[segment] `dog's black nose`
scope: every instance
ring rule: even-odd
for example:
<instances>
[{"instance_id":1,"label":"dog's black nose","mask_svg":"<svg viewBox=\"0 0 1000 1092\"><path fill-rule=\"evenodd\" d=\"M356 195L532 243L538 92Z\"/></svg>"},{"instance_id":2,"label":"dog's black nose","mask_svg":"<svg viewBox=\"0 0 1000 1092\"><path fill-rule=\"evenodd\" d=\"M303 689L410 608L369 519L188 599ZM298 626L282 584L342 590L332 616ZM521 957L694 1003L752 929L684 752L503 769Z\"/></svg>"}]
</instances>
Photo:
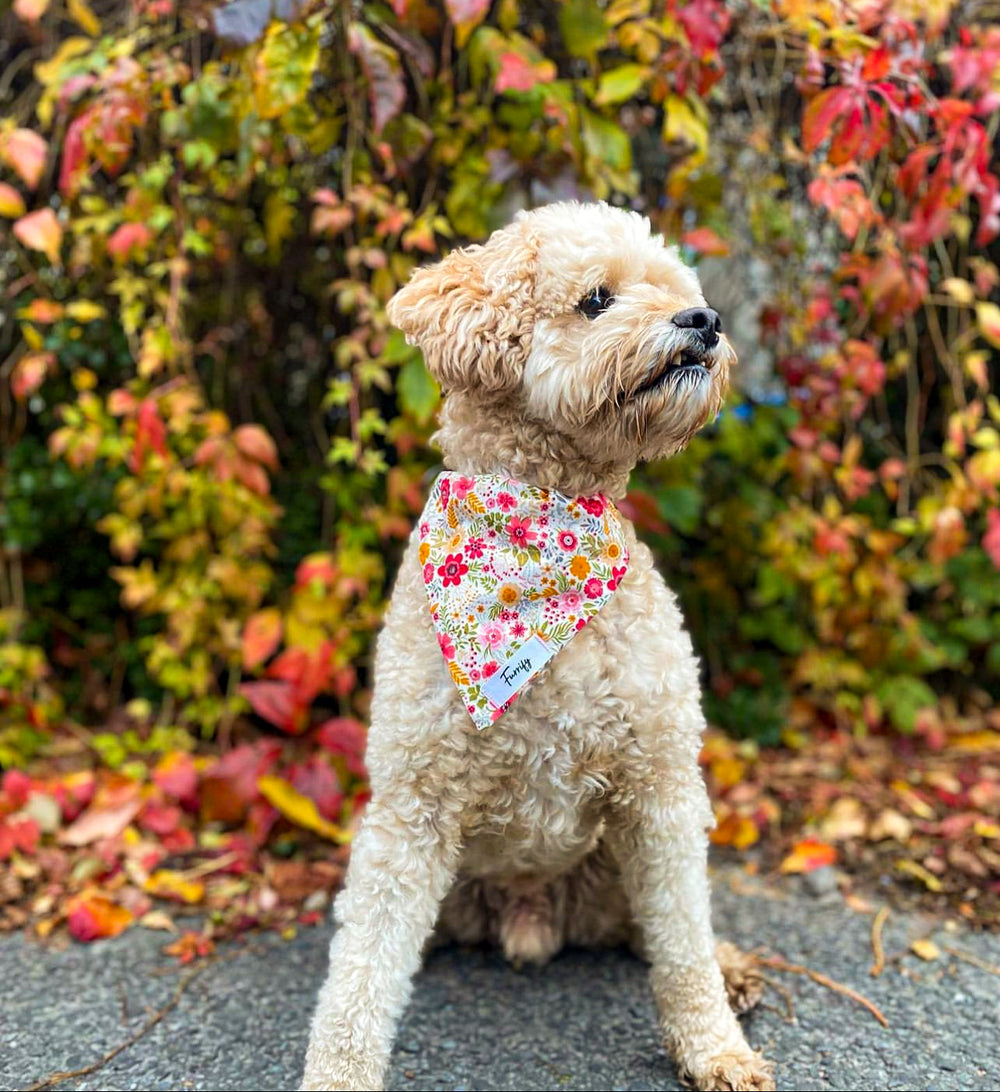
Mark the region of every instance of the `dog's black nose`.
<instances>
[{"instance_id":1,"label":"dog's black nose","mask_svg":"<svg viewBox=\"0 0 1000 1092\"><path fill-rule=\"evenodd\" d=\"M720 315L713 309L705 307L686 309L674 315L671 321L676 327L693 329L698 331L706 348L713 348L717 343L722 327Z\"/></svg>"}]
</instances>

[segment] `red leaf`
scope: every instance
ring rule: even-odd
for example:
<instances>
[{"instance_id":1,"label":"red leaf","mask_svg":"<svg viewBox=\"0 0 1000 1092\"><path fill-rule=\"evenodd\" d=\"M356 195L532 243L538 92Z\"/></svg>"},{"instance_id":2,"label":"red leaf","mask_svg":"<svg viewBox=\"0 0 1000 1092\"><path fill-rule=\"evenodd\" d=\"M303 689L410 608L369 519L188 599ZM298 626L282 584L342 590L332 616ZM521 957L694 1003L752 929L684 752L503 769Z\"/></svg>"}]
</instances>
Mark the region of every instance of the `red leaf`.
<instances>
[{"instance_id":1,"label":"red leaf","mask_svg":"<svg viewBox=\"0 0 1000 1092\"><path fill-rule=\"evenodd\" d=\"M730 252L730 244L709 227L702 227L686 232L682 237L681 242L702 254L710 256L727 256Z\"/></svg>"},{"instance_id":2,"label":"red leaf","mask_svg":"<svg viewBox=\"0 0 1000 1092\"><path fill-rule=\"evenodd\" d=\"M313 755L304 762L290 766L284 772L284 776L298 792L313 800L322 816L327 819L334 822L339 819L344 797L340 783L334 770L325 756Z\"/></svg>"},{"instance_id":3,"label":"red leaf","mask_svg":"<svg viewBox=\"0 0 1000 1092\"><path fill-rule=\"evenodd\" d=\"M106 243L108 252L117 259L122 260L128 257L139 255L146 250L153 237L151 230L144 224L130 222L120 225L112 234Z\"/></svg>"},{"instance_id":4,"label":"red leaf","mask_svg":"<svg viewBox=\"0 0 1000 1092\"><path fill-rule=\"evenodd\" d=\"M31 855L36 851L40 835L38 824L32 818L10 818L6 820L0 819L0 861L7 860L15 849L23 853Z\"/></svg>"},{"instance_id":5,"label":"red leaf","mask_svg":"<svg viewBox=\"0 0 1000 1092\"><path fill-rule=\"evenodd\" d=\"M245 670L253 670L271 656L279 644L282 634L282 619L279 611L273 607L257 612L248 619L244 627L242 638L242 662Z\"/></svg>"},{"instance_id":6,"label":"red leaf","mask_svg":"<svg viewBox=\"0 0 1000 1092\"><path fill-rule=\"evenodd\" d=\"M1000 509L994 508L987 511L987 529L982 540L982 546L995 566L1000 570Z\"/></svg>"},{"instance_id":7,"label":"red leaf","mask_svg":"<svg viewBox=\"0 0 1000 1092\"><path fill-rule=\"evenodd\" d=\"M180 801L190 801L195 797L197 786L197 773L191 756L184 751L174 751L163 756L154 769L152 775L154 783L168 795Z\"/></svg>"},{"instance_id":8,"label":"red leaf","mask_svg":"<svg viewBox=\"0 0 1000 1092\"><path fill-rule=\"evenodd\" d=\"M285 733L293 735L299 734L305 727L307 708L296 700L296 688L290 683L282 681L259 681L241 684L240 692L249 702L255 713Z\"/></svg>"},{"instance_id":9,"label":"red leaf","mask_svg":"<svg viewBox=\"0 0 1000 1092\"><path fill-rule=\"evenodd\" d=\"M301 561L296 569L295 580L295 591L301 590L315 581L319 583L322 588L330 588L338 574L331 553L316 553L308 556Z\"/></svg>"},{"instance_id":10,"label":"red leaf","mask_svg":"<svg viewBox=\"0 0 1000 1092\"><path fill-rule=\"evenodd\" d=\"M182 818L182 812L176 805L151 802L147 803L138 816L139 825L160 836L166 836L176 831L180 825Z\"/></svg>"},{"instance_id":11,"label":"red leaf","mask_svg":"<svg viewBox=\"0 0 1000 1092\"><path fill-rule=\"evenodd\" d=\"M669 534L670 528L662 518L656 500L650 494L637 490L632 490L619 502L618 506L622 513L635 524L638 528L660 534Z\"/></svg>"},{"instance_id":12,"label":"red leaf","mask_svg":"<svg viewBox=\"0 0 1000 1092\"><path fill-rule=\"evenodd\" d=\"M14 809L18 809L26 803L32 788L32 782L30 777L19 770L12 769L5 772L0 783L0 790Z\"/></svg>"},{"instance_id":13,"label":"red leaf","mask_svg":"<svg viewBox=\"0 0 1000 1092\"><path fill-rule=\"evenodd\" d=\"M340 717L327 720L317 727L315 738L318 745L331 753L346 758L349 771L357 777L363 778L368 775L363 761L366 748L367 736L365 727L356 719L345 717Z\"/></svg>"},{"instance_id":14,"label":"red leaf","mask_svg":"<svg viewBox=\"0 0 1000 1092\"><path fill-rule=\"evenodd\" d=\"M272 741L262 740L255 744L243 744L228 752L203 775L199 790L199 800L202 819L207 822L215 821L229 823L242 822L250 805L259 800L258 779L272 768L281 752L281 744Z\"/></svg>"},{"instance_id":15,"label":"red leaf","mask_svg":"<svg viewBox=\"0 0 1000 1092\"><path fill-rule=\"evenodd\" d=\"M819 93L809 103L802 120L803 147L806 152L812 152L825 140L830 133L834 123L840 115L850 104L851 94L847 89L840 87L833 87Z\"/></svg>"},{"instance_id":16,"label":"red leaf","mask_svg":"<svg viewBox=\"0 0 1000 1092\"><path fill-rule=\"evenodd\" d=\"M406 99L406 91L400 59L395 51L375 37L366 25L354 22L349 29L348 44L350 52L358 56L367 81L372 114L372 125L375 135L379 134L386 123L401 112Z\"/></svg>"},{"instance_id":17,"label":"red leaf","mask_svg":"<svg viewBox=\"0 0 1000 1092\"><path fill-rule=\"evenodd\" d=\"M502 93L507 91L526 92L532 90L537 84L551 81L555 74L554 66L549 62L533 63L521 54L511 51L506 51L500 55L499 64L494 86L497 93Z\"/></svg>"}]
</instances>

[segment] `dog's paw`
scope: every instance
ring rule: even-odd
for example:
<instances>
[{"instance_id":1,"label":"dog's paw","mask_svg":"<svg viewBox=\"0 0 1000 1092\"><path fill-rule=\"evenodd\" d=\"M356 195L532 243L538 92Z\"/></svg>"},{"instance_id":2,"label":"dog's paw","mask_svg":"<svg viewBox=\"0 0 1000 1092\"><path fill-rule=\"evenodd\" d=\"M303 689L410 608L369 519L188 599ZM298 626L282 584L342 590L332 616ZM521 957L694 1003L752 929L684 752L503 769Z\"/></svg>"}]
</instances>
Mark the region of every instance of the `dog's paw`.
<instances>
[{"instance_id":1,"label":"dog's paw","mask_svg":"<svg viewBox=\"0 0 1000 1092\"><path fill-rule=\"evenodd\" d=\"M500 939L505 958L516 966L525 963L545 965L563 946L563 937L554 915L554 909L547 894L543 892L538 892L515 898L503 909L500 924Z\"/></svg>"},{"instance_id":2,"label":"dog's paw","mask_svg":"<svg viewBox=\"0 0 1000 1092\"><path fill-rule=\"evenodd\" d=\"M311 1057L307 1058L305 1072L300 1087L300 1092L381 1092L383 1085L379 1067L342 1054L332 1056L328 1055L322 1058Z\"/></svg>"},{"instance_id":3,"label":"dog's paw","mask_svg":"<svg viewBox=\"0 0 1000 1092\"><path fill-rule=\"evenodd\" d=\"M761 1000L764 989L764 981L758 961L752 954L743 951L730 942L720 942L716 947L716 957L723 975L728 999L731 1007L737 1014L741 1015L753 1009Z\"/></svg>"},{"instance_id":4,"label":"dog's paw","mask_svg":"<svg viewBox=\"0 0 1000 1092\"><path fill-rule=\"evenodd\" d=\"M687 1073L684 1083L702 1092L773 1092L775 1085L773 1064L764 1060L760 1053L749 1051L745 1053L731 1053L714 1056L698 1074Z\"/></svg>"}]
</instances>

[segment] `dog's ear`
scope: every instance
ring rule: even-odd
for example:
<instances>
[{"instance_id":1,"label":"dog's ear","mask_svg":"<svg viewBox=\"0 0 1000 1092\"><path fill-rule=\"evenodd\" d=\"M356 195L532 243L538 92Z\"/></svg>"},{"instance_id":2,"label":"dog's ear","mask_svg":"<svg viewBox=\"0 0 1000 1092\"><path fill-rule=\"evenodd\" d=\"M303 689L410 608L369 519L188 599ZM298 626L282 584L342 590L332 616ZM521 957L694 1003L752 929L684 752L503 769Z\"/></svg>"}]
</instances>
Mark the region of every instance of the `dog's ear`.
<instances>
[{"instance_id":1,"label":"dog's ear","mask_svg":"<svg viewBox=\"0 0 1000 1092\"><path fill-rule=\"evenodd\" d=\"M404 332L408 342L422 349L428 369L445 391L479 388L494 392L513 389L520 381L524 362L528 354L535 314L534 296L537 242L523 221L519 220L492 235L486 244L455 250L436 265L416 269L409 282L392 297L387 308L389 319Z\"/></svg>"}]
</instances>

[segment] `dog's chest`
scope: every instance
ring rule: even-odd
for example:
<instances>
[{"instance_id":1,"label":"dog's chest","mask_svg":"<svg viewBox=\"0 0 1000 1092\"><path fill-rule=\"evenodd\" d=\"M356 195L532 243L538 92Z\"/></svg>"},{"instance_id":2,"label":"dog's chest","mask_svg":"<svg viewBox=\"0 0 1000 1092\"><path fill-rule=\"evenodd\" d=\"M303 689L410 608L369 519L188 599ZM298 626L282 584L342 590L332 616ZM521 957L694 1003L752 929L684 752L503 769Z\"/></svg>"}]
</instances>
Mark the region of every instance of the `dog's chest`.
<instances>
[{"instance_id":1,"label":"dog's chest","mask_svg":"<svg viewBox=\"0 0 1000 1092\"><path fill-rule=\"evenodd\" d=\"M466 816L467 851L462 870L475 875L497 875L538 871L553 874L573 867L597 842L605 810L618 802L622 790L621 763L629 749L630 731L627 723L599 692L594 672L595 692L591 695L577 668L557 659L548 677L522 695L511 710L476 741L490 752L489 767L494 771L487 793L470 807ZM592 643L581 635L579 653ZM575 691L571 698L563 692L567 683Z\"/></svg>"}]
</instances>

